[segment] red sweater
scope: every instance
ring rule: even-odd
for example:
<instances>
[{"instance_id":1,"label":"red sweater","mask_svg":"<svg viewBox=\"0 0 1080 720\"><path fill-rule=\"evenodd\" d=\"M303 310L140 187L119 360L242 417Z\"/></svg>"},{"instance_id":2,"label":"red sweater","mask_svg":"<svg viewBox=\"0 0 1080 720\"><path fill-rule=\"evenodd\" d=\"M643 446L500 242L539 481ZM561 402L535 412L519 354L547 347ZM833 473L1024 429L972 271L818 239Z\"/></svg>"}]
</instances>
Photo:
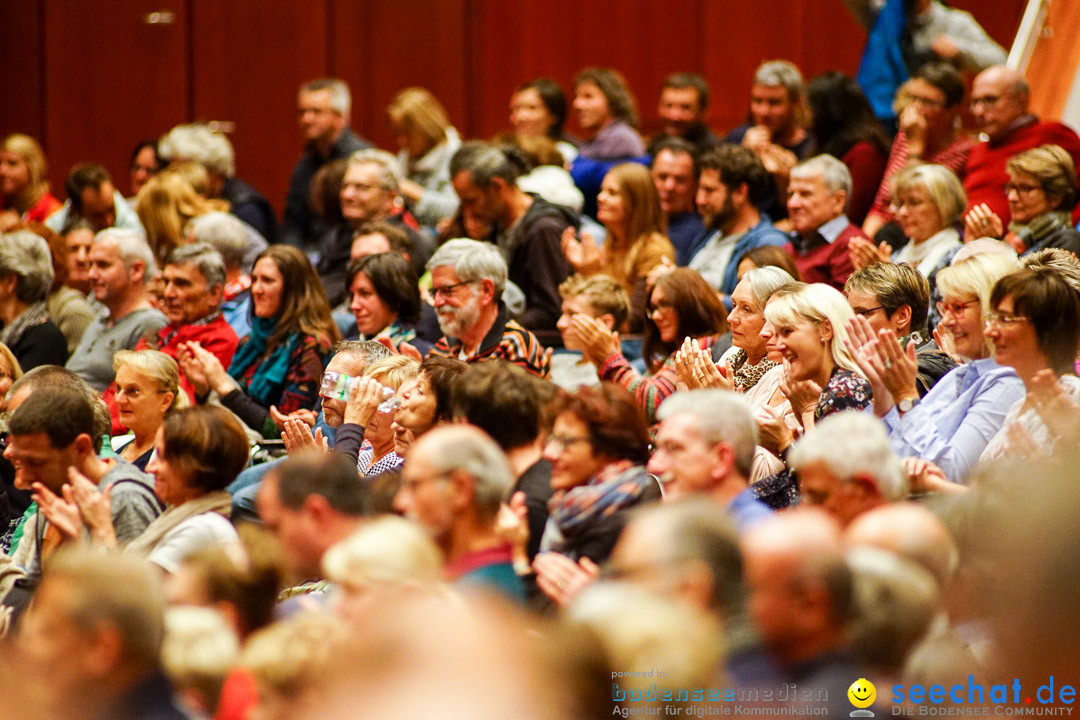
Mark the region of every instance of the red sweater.
<instances>
[{"instance_id":1,"label":"red sweater","mask_svg":"<svg viewBox=\"0 0 1080 720\"><path fill-rule=\"evenodd\" d=\"M1032 123L1018 128L999 140L980 142L973 147L968 160L963 186L968 198L968 210L979 203L985 203L1000 217L1006 226L1010 220L1010 214L1004 186L1009 179L1006 169L1006 160L1019 153L1046 144L1057 144L1069 153L1074 163L1080 166L1080 138L1070 127L1058 122L1037 120Z\"/></svg>"},{"instance_id":2,"label":"red sweater","mask_svg":"<svg viewBox=\"0 0 1080 720\"><path fill-rule=\"evenodd\" d=\"M831 244L821 239L806 251L798 250L791 241L785 246L785 250L793 256L795 264L799 271L803 282L812 283L826 283L842 291L845 282L854 270L849 254L848 248L851 238L857 237L867 238L859 227L849 223Z\"/></svg>"},{"instance_id":3,"label":"red sweater","mask_svg":"<svg viewBox=\"0 0 1080 720\"><path fill-rule=\"evenodd\" d=\"M848 168L852 178L852 190L848 197L846 214L853 223L861 226L872 205L887 165L887 158L871 142L861 141L852 146L841 159Z\"/></svg>"}]
</instances>

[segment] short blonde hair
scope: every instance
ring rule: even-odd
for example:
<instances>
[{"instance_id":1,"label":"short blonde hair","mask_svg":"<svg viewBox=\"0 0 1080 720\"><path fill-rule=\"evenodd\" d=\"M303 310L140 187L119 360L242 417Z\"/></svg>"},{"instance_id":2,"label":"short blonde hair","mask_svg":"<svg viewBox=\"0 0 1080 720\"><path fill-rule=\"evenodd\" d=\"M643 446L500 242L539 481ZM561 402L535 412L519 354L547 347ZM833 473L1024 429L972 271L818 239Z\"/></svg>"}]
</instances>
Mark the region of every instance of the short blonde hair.
<instances>
[{"instance_id":1,"label":"short blonde hair","mask_svg":"<svg viewBox=\"0 0 1080 720\"><path fill-rule=\"evenodd\" d=\"M826 322L830 324L833 336L830 345L831 356L835 365L862 376L862 372L845 346L848 322L855 316L843 293L828 285L814 282L789 293L775 293L765 309L765 315L768 321L775 326L789 326L804 322L819 325Z\"/></svg>"},{"instance_id":2,"label":"short blonde hair","mask_svg":"<svg viewBox=\"0 0 1080 720\"><path fill-rule=\"evenodd\" d=\"M393 355L380 359L368 366L362 375L377 380L385 386L396 390L407 380L414 378L419 374L420 364L416 360L400 355Z\"/></svg>"},{"instance_id":3,"label":"short blonde hair","mask_svg":"<svg viewBox=\"0 0 1080 720\"><path fill-rule=\"evenodd\" d=\"M998 280L1020 269L1019 260L1014 256L992 253L982 253L941 269L936 275L936 283L942 295L963 296L973 296L980 301L980 311L984 314L988 311L991 292Z\"/></svg>"},{"instance_id":4,"label":"short blonde hair","mask_svg":"<svg viewBox=\"0 0 1080 720\"><path fill-rule=\"evenodd\" d=\"M399 126L405 132L418 135L425 140L426 147L430 150L445 140L447 131L451 126L446 110L430 91L419 87L410 87L402 90L393 98L387 109L387 113L392 123Z\"/></svg>"},{"instance_id":5,"label":"short blonde hair","mask_svg":"<svg viewBox=\"0 0 1080 720\"><path fill-rule=\"evenodd\" d=\"M917 187L925 191L938 211L942 228L947 227L960 217L967 205L967 196L960 181L952 171L942 165L924 164L904 168L896 174L893 180L892 198L897 198L900 193Z\"/></svg>"},{"instance_id":6,"label":"short blonde hair","mask_svg":"<svg viewBox=\"0 0 1080 720\"><path fill-rule=\"evenodd\" d=\"M127 367L157 383L162 392L169 392L173 394L173 400L168 410L170 412L187 407L191 404L186 393L179 388L179 372L177 363L171 356L156 350L145 349L137 351L120 350L114 353L113 368L117 373L122 367Z\"/></svg>"},{"instance_id":7,"label":"short blonde hair","mask_svg":"<svg viewBox=\"0 0 1080 720\"><path fill-rule=\"evenodd\" d=\"M323 567L328 579L339 584L362 587L371 584L399 586L408 584L435 585L441 580L444 558L427 533L414 523L399 517L388 515L373 520L363 525L355 532L329 549L323 558Z\"/></svg>"},{"instance_id":8,"label":"short blonde hair","mask_svg":"<svg viewBox=\"0 0 1080 720\"><path fill-rule=\"evenodd\" d=\"M614 320L614 328L621 328L630 312L630 298L624 286L617 279L605 274L587 276L576 274L568 278L559 285L558 290L563 301L573 297L583 297L593 311L599 315L611 314Z\"/></svg>"},{"instance_id":9,"label":"short blonde hair","mask_svg":"<svg viewBox=\"0 0 1080 720\"><path fill-rule=\"evenodd\" d=\"M165 611L165 636L162 648L162 665L177 690L195 690L207 711L217 707L225 680L239 656L240 646L235 632L218 611L206 607L172 607Z\"/></svg>"},{"instance_id":10,"label":"short blonde hair","mask_svg":"<svg viewBox=\"0 0 1080 720\"><path fill-rule=\"evenodd\" d=\"M13 383L18 380L24 375L19 362L10 349L6 344L0 342L0 354L7 362L11 368L11 377Z\"/></svg>"},{"instance_id":11,"label":"short blonde hair","mask_svg":"<svg viewBox=\"0 0 1080 720\"><path fill-rule=\"evenodd\" d=\"M271 693L283 698L295 698L314 687L319 679L325 676L335 658L339 656L341 639L347 633L344 623L333 616L320 612L305 612L266 627L251 636L242 654L242 664L251 671L262 694Z\"/></svg>"}]
</instances>

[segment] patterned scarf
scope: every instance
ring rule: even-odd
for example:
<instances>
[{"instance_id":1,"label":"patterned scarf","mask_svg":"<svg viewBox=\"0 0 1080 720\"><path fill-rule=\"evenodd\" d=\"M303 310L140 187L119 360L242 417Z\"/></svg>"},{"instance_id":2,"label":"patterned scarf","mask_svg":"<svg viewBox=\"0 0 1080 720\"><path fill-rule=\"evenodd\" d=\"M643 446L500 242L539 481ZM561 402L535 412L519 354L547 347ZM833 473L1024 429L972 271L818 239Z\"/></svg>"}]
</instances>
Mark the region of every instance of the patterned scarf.
<instances>
[{"instance_id":1,"label":"patterned scarf","mask_svg":"<svg viewBox=\"0 0 1080 720\"><path fill-rule=\"evenodd\" d=\"M247 394L265 407L277 402L287 377L290 365L290 358L301 337L300 333L294 333L284 342L279 343L272 351L267 351L268 340L276 330L277 318L262 318L255 316L252 321L251 328L246 341L238 347L227 373L243 387L245 386L245 376L250 367L258 361L259 364L246 388Z\"/></svg>"},{"instance_id":2,"label":"patterned scarf","mask_svg":"<svg viewBox=\"0 0 1080 720\"><path fill-rule=\"evenodd\" d=\"M9 347L18 342L27 330L48 321L48 317L45 300L30 305L16 318L0 331L0 341Z\"/></svg>"},{"instance_id":3,"label":"patterned scarf","mask_svg":"<svg viewBox=\"0 0 1080 720\"><path fill-rule=\"evenodd\" d=\"M748 365L748 356L744 349L739 348L733 355L729 366L733 373L733 380L736 390L745 393L756 385L767 372L779 364L772 361L766 356L755 365Z\"/></svg>"},{"instance_id":4,"label":"patterned scarf","mask_svg":"<svg viewBox=\"0 0 1080 720\"><path fill-rule=\"evenodd\" d=\"M642 466L633 464L630 460L622 460L606 466L584 485L567 490L556 491L549 503L549 521L543 537L541 550L561 551L573 544L574 539L601 519L638 502L653 481Z\"/></svg>"}]
</instances>

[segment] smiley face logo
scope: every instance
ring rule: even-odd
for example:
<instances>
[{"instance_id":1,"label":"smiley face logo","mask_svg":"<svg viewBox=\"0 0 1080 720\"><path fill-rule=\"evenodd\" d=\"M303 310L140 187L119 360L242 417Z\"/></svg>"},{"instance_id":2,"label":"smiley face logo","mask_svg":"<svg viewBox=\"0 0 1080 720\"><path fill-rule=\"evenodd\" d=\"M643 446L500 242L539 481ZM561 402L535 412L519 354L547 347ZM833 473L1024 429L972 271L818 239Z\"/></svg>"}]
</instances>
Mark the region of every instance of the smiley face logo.
<instances>
[{"instance_id":1,"label":"smiley face logo","mask_svg":"<svg viewBox=\"0 0 1080 720\"><path fill-rule=\"evenodd\" d=\"M876 699L876 688L872 683L864 678L860 678L849 687L847 695L851 704L857 708L866 708L873 704Z\"/></svg>"}]
</instances>

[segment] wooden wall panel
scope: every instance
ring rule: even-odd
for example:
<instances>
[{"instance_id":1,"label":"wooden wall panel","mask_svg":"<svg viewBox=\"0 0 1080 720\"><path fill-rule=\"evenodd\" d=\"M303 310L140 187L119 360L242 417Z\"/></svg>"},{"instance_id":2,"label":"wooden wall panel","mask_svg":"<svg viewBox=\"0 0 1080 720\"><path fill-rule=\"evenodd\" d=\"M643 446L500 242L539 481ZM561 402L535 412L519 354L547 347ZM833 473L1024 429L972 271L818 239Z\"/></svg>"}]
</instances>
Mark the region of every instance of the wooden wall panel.
<instances>
[{"instance_id":1,"label":"wooden wall panel","mask_svg":"<svg viewBox=\"0 0 1080 720\"><path fill-rule=\"evenodd\" d=\"M43 142L45 131L44 106L43 39L42 14L44 0L26 0L19 2L0 2L0 68L4 68L4 79L3 100L0 104L0 138L14 132L25 133Z\"/></svg>"},{"instance_id":2,"label":"wooden wall panel","mask_svg":"<svg viewBox=\"0 0 1080 720\"><path fill-rule=\"evenodd\" d=\"M328 20L325 2L313 0L277 0L269 4L260 0L193 0L192 57L193 120L227 122L236 155L236 175L253 185L276 205L279 220L293 167L302 150L303 141L296 124L296 92L302 82L328 74Z\"/></svg>"},{"instance_id":3,"label":"wooden wall panel","mask_svg":"<svg viewBox=\"0 0 1080 720\"><path fill-rule=\"evenodd\" d=\"M170 22L148 23L148 15L163 9L159 0L95 0L92 4L69 0L48 3L45 15L45 75L46 139L54 188L62 189L69 169L77 162L95 161L109 168L121 192L128 193L128 162L131 150L140 139L157 137L178 120L187 117L187 0L171 0L167 6L172 15Z\"/></svg>"}]
</instances>

